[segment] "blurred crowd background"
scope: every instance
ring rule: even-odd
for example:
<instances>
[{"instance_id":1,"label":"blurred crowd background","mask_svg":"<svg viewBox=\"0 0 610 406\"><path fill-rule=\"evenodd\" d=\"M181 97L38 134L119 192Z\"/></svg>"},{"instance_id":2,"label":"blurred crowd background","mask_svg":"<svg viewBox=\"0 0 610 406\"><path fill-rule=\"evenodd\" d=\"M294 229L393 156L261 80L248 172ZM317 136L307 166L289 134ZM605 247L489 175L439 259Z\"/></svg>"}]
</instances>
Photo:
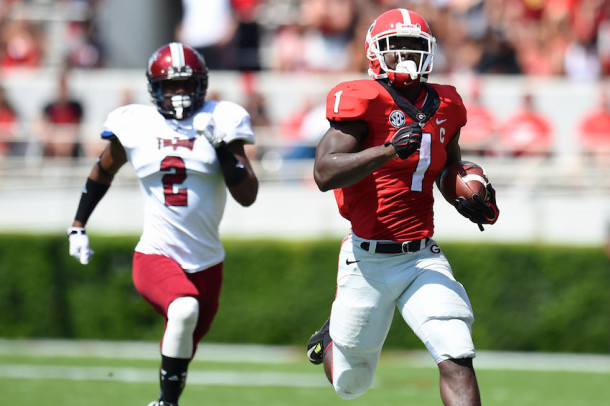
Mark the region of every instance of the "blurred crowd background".
<instances>
[{"instance_id":1,"label":"blurred crowd background","mask_svg":"<svg viewBox=\"0 0 610 406\"><path fill-rule=\"evenodd\" d=\"M27 169L34 178L51 165L60 179L70 175L57 169L88 167L101 149L99 135L106 114L115 107L129 102L148 103L144 73L147 59L156 48L176 39L201 51L211 71L208 98L228 99L242 104L250 112L257 135L257 146L249 151L263 181L295 181L311 188L311 163L317 142L328 126L323 113L326 93L339 81L366 77L367 65L363 41L371 21L388 8L403 7L417 11L427 19L438 44L432 81L456 85L468 108L468 122L460 138L465 157L482 161L501 189L525 183L534 191L540 188L552 189L553 196L594 195L598 224L610 223L607 206L610 184L610 0L128 0L0 0L0 175L0 191L16 173L22 177ZM597 230L595 240L605 233Z\"/></svg>"},{"instance_id":2,"label":"blurred crowd background","mask_svg":"<svg viewBox=\"0 0 610 406\"><path fill-rule=\"evenodd\" d=\"M610 74L610 1L604 0L285 0L166 0L164 5L156 1L132 2L138 6L159 6L166 21L159 29L172 32L165 40L180 40L203 51L211 68L245 71L262 70L301 72L365 72L366 62L362 49L363 39L372 20L385 10L395 7L404 7L417 11L427 19L439 44L435 68L436 74L463 72L527 75L562 76L578 80L595 80ZM107 0L3 0L0 9L0 65L3 69L27 67L39 68L59 64L77 68L96 69L126 66L112 55L115 44L107 42L109 35L104 32L104 15L114 2ZM148 19L151 13L140 9L142 18ZM125 4L126 14L130 13L129 2ZM132 32L131 36L138 37L138 32Z\"/></svg>"},{"instance_id":3,"label":"blurred crowd background","mask_svg":"<svg viewBox=\"0 0 610 406\"><path fill-rule=\"evenodd\" d=\"M366 75L367 63L363 47L366 31L374 18L387 9L400 6L415 10L427 19L439 43L433 73L446 77L472 78L463 96L471 103L469 125L462 138L465 148L479 154L492 154L494 149L509 149L512 154L550 154L554 139L553 118L538 112L534 91L523 92L518 111L504 123L497 122L497 114L481 100L483 77L491 75L545 79L558 78L573 82L600 83L597 118L578 127L587 133L578 139L583 147L590 148L600 142L610 144L606 137L595 133L610 131L607 97L603 83L610 73L610 0L372 0L216 0L132 1L124 4L111 0L3 0L0 9L0 113L2 153L23 153L23 143L11 146L11 141L25 125L39 143L38 150L44 156L77 156L97 151L82 145L77 126L87 119L87 104L70 93L71 72L84 70L143 69L150 53L163 43L178 40L196 48L203 54L211 71L235 72L241 85L241 102L250 111L255 126L272 127L285 139L306 144L315 143L325 122L321 121L323 98L305 98L293 111L283 113L281 118L272 116L264 91L257 87L257 76L262 73L277 73L279 77L313 74L343 75L343 79ZM55 92L39 105L35 118L19 110L21 95L4 90L14 72L49 71L54 70ZM126 85L116 103L135 101L133 91ZM287 157L311 157L312 149L305 146L289 153ZM226 98L213 84L209 98ZM54 126L62 126L64 131L55 131Z\"/></svg>"}]
</instances>

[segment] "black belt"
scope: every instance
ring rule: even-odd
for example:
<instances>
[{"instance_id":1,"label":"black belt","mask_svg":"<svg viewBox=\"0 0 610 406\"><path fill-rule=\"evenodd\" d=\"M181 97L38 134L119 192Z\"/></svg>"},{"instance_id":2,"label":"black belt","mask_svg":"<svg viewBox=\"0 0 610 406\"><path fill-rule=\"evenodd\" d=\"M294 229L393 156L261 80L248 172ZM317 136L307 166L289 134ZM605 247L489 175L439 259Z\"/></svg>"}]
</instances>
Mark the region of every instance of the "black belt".
<instances>
[{"instance_id":1,"label":"black belt","mask_svg":"<svg viewBox=\"0 0 610 406\"><path fill-rule=\"evenodd\" d=\"M424 239L411 241L399 242L377 242L375 248L375 253L391 254L406 253L410 253L418 251L424 248L430 240L428 237ZM371 246L370 242L366 241L360 243L360 247L368 252Z\"/></svg>"}]
</instances>

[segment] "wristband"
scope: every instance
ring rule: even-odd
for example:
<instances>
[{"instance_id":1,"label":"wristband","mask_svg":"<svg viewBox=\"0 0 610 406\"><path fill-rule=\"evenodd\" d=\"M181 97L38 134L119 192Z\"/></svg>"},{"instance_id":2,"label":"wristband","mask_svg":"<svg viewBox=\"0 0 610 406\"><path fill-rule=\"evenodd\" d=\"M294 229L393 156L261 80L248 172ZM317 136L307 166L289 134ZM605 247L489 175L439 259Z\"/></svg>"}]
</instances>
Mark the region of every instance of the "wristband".
<instances>
[{"instance_id":1,"label":"wristband","mask_svg":"<svg viewBox=\"0 0 610 406\"><path fill-rule=\"evenodd\" d=\"M103 184L88 178L83 191L81 197L75 217L75 220L79 221L85 224L98 203L109 189L110 185Z\"/></svg>"},{"instance_id":2,"label":"wristband","mask_svg":"<svg viewBox=\"0 0 610 406\"><path fill-rule=\"evenodd\" d=\"M223 174L227 187L235 186L248 176L248 172L242 163L237 159L233 153L225 143L221 143L215 150L219 161L221 170Z\"/></svg>"},{"instance_id":3,"label":"wristband","mask_svg":"<svg viewBox=\"0 0 610 406\"><path fill-rule=\"evenodd\" d=\"M68 236L76 234L83 235L87 234L86 233L86 231L84 227L69 227L67 230L67 234Z\"/></svg>"}]
</instances>

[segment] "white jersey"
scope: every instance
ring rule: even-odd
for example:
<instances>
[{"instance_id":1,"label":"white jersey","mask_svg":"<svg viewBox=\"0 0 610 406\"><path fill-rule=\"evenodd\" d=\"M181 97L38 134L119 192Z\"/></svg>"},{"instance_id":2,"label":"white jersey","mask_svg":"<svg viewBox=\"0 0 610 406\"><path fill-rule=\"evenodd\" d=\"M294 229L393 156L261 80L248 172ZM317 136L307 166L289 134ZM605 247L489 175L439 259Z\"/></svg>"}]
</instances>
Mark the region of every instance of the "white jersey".
<instances>
[{"instance_id":1,"label":"white jersey","mask_svg":"<svg viewBox=\"0 0 610 406\"><path fill-rule=\"evenodd\" d=\"M219 225L223 215L226 201L226 187L215 151L205 137L198 134L192 123L221 135L227 143L238 139L248 143L255 142L248 113L239 105L230 102L205 101L203 107L191 117L181 120L166 119L152 106L134 104L118 108L109 114L104 124L103 138L110 139L115 135L124 148L128 159L135 169L144 197L144 218L143 231L135 250L142 253L164 255L177 261L185 271L190 273L203 270L223 261L225 254L219 235Z\"/></svg>"}]
</instances>

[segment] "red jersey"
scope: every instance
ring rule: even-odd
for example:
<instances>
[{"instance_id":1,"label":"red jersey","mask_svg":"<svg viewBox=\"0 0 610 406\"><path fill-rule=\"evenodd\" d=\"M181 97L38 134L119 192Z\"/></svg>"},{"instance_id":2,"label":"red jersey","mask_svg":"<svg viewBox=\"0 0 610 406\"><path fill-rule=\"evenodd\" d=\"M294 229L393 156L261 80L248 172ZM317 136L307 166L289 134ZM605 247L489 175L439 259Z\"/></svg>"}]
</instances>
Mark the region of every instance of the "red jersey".
<instances>
[{"instance_id":1,"label":"red jersey","mask_svg":"<svg viewBox=\"0 0 610 406\"><path fill-rule=\"evenodd\" d=\"M404 160L396 157L354 185L334 190L340 214L350 221L354 233L361 238L383 240L405 241L431 237L434 231L433 214L433 184L438 173L444 167L447 155L446 147L466 122L466 111L461 98L453 86L434 84L427 84L439 94L440 106L423 127L421 149ZM326 117L332 121L343 121L364 120L368 125L369 133L362 143L361 150L383 144L390 139L398 129L414 121L394 103L394 99L377 81L367 79L339 83L328 93L326 105ZM414 106L421 110L428 94L424 85Z\"/></svg>"},{"instance_id":2,"label":"red jersey","mask_svg":"<svg viewBox=\"0 0 610 406\"><path fill-rule=\"evenodd\" d=\"M598 110L584 117L581 121L579 127L579 140L584 147L591 149L595 149L599 147L607 148L610 144L610 112L603 110Z\"/></svg>"},{"instance_id":3,"label":"red jersey","mask_svg":"<svg viewBox=\"0 0 610 406\"><path fill-rule=\"evenodd\" d=\"M81 104L77 101L69 101L65 102L53 102L44 107L44 116L53 124L77 124L81 122L83 115L83 109Z\"/></svg>"}]
</instances>

